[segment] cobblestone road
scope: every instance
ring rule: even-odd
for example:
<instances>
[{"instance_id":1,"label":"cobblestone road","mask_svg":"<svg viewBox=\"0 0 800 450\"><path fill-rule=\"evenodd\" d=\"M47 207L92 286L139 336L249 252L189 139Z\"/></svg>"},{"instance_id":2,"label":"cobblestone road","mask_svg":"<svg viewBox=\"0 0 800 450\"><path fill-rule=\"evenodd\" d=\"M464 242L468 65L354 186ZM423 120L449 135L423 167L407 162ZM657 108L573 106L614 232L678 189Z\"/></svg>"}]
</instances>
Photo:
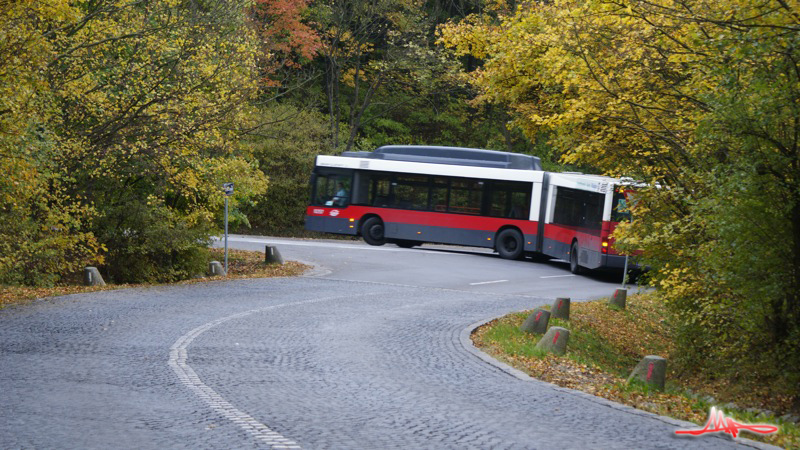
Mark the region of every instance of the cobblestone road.
<instances>
[{"instance_id":1,"label":"cobblestone road","mask_svg":"<svg viewBox=\"0 0 800 450\"><path fill-rule=\"evenodd\" d=\"M464 329L486 318L547 303L545 299L315 278L219 282L105 292L56 298L0 311L0 448L345 448L349 449L418 448L712 448L743 447L724 437L673 438L676 425L668 420L537 381L519 379L479 358L462 344Z\"/></svg>"}]
</instances>

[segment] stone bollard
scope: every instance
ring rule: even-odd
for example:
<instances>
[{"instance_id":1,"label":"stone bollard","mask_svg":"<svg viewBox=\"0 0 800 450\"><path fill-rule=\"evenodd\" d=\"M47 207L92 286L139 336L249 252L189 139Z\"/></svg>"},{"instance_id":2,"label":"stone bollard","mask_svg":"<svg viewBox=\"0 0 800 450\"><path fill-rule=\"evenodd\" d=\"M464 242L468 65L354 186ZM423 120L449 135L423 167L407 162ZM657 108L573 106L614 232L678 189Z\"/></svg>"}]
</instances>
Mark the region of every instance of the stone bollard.
<instances>
[{"instance_id":1,"label":"stone bollard","mask_svg":"<svg viewBox=\"0 0 800 450\"><path fill-rule=\"evenodd\" d=\"M103 286L106 284L103 279L97 268L91 266L87 266L84 270L84 286Z\"/></svg>"},{"instance_id":2,"label":"stone bollard","mask_svg":"<svg viewBox=\"0 0 800 450\"><path fill-rule=\"evenodd\" d=\"M272 264L274 263L281 264L285 263L280 253L276 247L271 245L267 245L265 249L265 264Z\"/></svg>"},{"instance_id":3,"label":"stone bollard","mask_svg":"<svg viewBox=\"0 0 800 450\"><path fill-rule=\"evenodd\" d=\"M527 318L520 327L520 330L532 333L542 334L546 332L550 316L550 312L540 308L536 308Z\"/></svg>"},{"instance_id":4,"label":"stone bollard","mask_svg":"<svg viewBox=\"0 0 800 450\"><path fill-rule=\"evenodd\" d=\"M636 366L628 379L629 383L635 378L640 380L651 386L652 386L659 390L663 390L665 385L666 365L666 359L654 355L650 355L644 357Z\"/></svg>"},{"instance_id":5,"label":"stone bollard","mask_svg":"<svg viewBox=\"0 0 800 450\"><path fill-rule=\"evenodd\" d=\"M609 301L609 304L617 306L622 309L625 309L626 305L627 289L616 289L612 297Z\"/></svg>"},{"instance_id":6,"label":"stone bollard","mask_svg":"<svg viewBox=\"0 0 800 450\"><path fill-rule=\"evenodd\" d=\"M556 327L554 326L549 329L539 342L534 346L538 349L542 349L558 355L563 355L566 353L566 349L570 333L567 329L560 327Z\"/></svg>"},{"instance_id":7,"label":"stone bollard","mask_svg":"<svg viewBox=\"0 0 800 450\"><path fill-rule=\"evenodd\" d=\"M209 264L209 275L212 276L226 276L226 275L225 271L221 263L217 261L211 261Z\"/></svg>"},{"instance_id":8,"label":"stone bollard","mask_svg":"<svg viewBox=\"0 0 800 450\"><path fill-rule=\"evenodd\" d=\"M556 298L551 309L551 317L554 318L569 320L570 308L570 298Z\"/></svg>"}]
</instances>

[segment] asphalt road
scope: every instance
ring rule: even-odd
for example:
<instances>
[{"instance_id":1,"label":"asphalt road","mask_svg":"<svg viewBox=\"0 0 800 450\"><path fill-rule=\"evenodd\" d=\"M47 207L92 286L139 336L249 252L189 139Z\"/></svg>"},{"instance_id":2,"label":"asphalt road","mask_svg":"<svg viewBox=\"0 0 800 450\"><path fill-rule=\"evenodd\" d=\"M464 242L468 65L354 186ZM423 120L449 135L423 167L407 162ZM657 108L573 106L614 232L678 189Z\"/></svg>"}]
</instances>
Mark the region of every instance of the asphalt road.
<instances>
[{"instance_id":1,"label":"asphalt road","mask_svg":"<svg viewBox=\"0 0 800 450\"><path fill-rule=\"evenodd\" d=\"M567 296L574 300L591 299L610 296L621 283L621 273L593 273L583 276L577 276L570 273L568 263L556 260L540 263L529 261L514 261L504 260L488 249L437 245L429 245L405 250L392 244L377 247L367 245L360 241L324 240L305 240L233 235L228 240L229 248L264 251L266 245L275 245L285 258L307 262L317 268L315 275L327 278L368 282L390 283L413 286L455 289L470 292L480 292L500 294L515 294L548 298ZM215 246L222 246L223 242L217 242Z\"/></svg>"},{"instance_id":2,"label":"asphalt road","mask_svg":"<svg viewBox=\"0 0 800 450\"><path fill-rule=\"evenodd\" d=\"M366 246L356 242L267 239L237 236L230 239L230 247L262 249L266 243L276 244L284 257L315 264L315 270L300 278L229 281L101 292L40 300L29 305L0 310L0 448L337 448L358 449L411 448L722 448L752 446L723 437L677 438L673 432L688 425L531 379L488 359L469 344L469 331L482 321L513 311L550 303L555 296L569 296L577 300L609 295L619 283L610 276L573 277L560 262L505 261L490 254L443 247L412 249Z\"/></svg>"}]
</instances>

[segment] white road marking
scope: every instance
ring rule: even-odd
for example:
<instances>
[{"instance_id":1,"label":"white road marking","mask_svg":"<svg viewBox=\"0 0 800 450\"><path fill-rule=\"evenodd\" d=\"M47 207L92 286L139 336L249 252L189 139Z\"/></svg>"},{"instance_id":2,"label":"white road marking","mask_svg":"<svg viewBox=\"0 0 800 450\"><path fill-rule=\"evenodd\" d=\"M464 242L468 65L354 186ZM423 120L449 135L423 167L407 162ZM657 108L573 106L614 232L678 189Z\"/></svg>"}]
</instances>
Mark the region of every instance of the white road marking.
<instances>
[{"instance_id":1,"label":"white road marking","mask_svg":"<svg viewBox=\"0 0 800 450\"><path fill-rule=\"evenodd\" d=\"M321 242L307 242L265 238L249 238L233 237L229 236L227 241L232 242L257 243L307 247L330 248L340 248L373 251L381 251L398 252L413 251L419 253L445 255L458 256L462 253L454 253L424 250L425 249L406 249L390 246L389 247L377 246L357 245L353 244ZM479 248L471 250L477 253L482 253ZM214 238L218 242L222 242L222 238Z\"/></svg>"},{"instance_id":2,"label":"white road marking","mask_svg":"<svg viewBox=\"0 0 800 450\"><path fill-rule=\"evenodd\" d=\"M198 327L181 336L171 347L168 363L182 384L188 388L214 411L232 422L259 440L273 448L301 449L299 445L293 441L286 438L258 421L248 414L238 409L210 387L204 384L198 375L187 363L188 354L187 347L201 334L223 323L250 315L279 308L320 302L343 298L350 299L352 295L316 299L276 305L247 311L212 321Z\"/></svg>"},{"instance_id":3,"label":"white road marking","mask_svg":"<svg viewBox=\"0 0 800 450\"><path fill-rule=\"evenodd\" d=\"M496 280L494 281L486 281L484 282L468 283L472 286L481 285L499 283L506 282L509 280Z\"/></svg>"},{"instance_id":4,"label":"white road marking","mask_svg":"<svg viewBox=\"0 0 800 450\"><path fill-rule=\"evenodd\" d=\"M573 277L577 275L574 274L569 274L565 275L561 275L545 276L541 276L540 279L553 278L569 277Z\"/></svg>"}]
</instances>

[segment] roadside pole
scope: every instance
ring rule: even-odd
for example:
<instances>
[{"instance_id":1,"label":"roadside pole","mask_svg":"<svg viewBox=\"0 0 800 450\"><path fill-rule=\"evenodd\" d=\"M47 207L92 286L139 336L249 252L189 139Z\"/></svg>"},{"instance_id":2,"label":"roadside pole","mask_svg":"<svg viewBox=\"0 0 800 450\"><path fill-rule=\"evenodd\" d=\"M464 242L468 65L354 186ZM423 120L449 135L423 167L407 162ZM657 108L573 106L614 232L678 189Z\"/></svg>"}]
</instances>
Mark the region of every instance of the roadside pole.
<instances>
[{"instance_id":1,"label":"roadside pole","mask_svg":"<svg viewBox=\"0 0 800 450\"><path fill-rule=\"evenodd\" d=\"M626 285L628 280L628 268L629 256L627 253L625 256L624 270L623 275L622 285L622 289L627 289ZM633 215L631 214L630 218L629 223L632 223L633 219Z\"/></svg>"},{"instance_id":2,"label":"roadside pole","mask_svg":"<svg viewBox=\"0 0 800 450\"><path fill-rule=\"evenodd\" d=\"M625 259L623 276L622 285L622 289L626 289L626 287L628 276L628 262L629 256L625 254Z\"/></svg>"},{"instance_id":3,"label":"roadside pole","mask_svg":"<svg viewBox=\"0 0 800 450\"><path fill-rule=\"evenodd\" d=\"M234 183L230 182L228 183L223 183L223 189L225 193L224 214L224 266L225 274L227 277L228 269L228 197L233 194L234 190Z\"/></svg>"}]
</instances>

